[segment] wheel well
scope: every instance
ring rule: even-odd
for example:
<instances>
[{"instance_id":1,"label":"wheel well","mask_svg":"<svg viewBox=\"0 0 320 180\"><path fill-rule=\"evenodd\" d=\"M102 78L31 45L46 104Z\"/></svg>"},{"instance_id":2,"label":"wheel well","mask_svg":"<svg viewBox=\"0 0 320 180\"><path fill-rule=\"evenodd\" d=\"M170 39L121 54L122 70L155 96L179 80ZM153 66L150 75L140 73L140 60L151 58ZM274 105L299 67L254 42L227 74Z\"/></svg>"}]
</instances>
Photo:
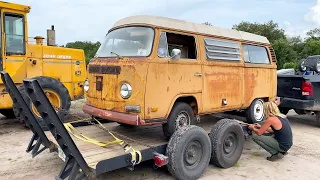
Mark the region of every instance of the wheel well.
<instances>
[{"instance_id":1,"label":"wheel well","mask_svg":"<svg viewBox=\"0 0 320 180\"><path fill-rule=\"evenodd\" d=\"M183 102L189 104L193 110L195 117L198 113L198 106L196 98L193 96L185 96L183 97L179 97L175 102L175 103L179 102Z\"/></svg>"}]
</instances>

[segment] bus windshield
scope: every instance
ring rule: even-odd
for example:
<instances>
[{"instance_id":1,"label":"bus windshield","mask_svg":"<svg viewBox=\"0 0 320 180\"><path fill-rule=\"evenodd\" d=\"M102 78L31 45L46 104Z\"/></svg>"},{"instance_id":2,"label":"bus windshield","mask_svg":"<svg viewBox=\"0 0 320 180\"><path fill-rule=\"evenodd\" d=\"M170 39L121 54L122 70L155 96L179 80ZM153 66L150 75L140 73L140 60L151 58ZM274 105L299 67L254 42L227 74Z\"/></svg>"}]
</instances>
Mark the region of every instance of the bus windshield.
<instances>
[{"instance_id":1,"label":"bus windshield","mask_svg":"<svg viewBox=\"0 0 320 180\"><path fill-rule=\"evenodd\" d=\"M126 27L114 30L107 34L104 41L96 53L96 57L114 57L119 56L124 57L122 56L136 57L140 56L145 57L150 55L151 53L154 36L154 29L147 27Z\"/></svg>"}]
</instances>

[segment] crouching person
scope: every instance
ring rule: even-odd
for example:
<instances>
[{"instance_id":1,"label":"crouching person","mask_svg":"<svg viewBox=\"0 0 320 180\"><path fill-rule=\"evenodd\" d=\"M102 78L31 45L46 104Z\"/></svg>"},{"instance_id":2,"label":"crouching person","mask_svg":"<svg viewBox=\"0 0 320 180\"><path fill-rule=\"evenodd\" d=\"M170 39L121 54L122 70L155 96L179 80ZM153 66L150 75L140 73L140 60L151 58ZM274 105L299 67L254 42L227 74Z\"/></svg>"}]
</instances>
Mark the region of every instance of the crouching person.
<instances>
[{"instance_id":1,"label":"crouching person","mask_svg":"<svg viewBox=\"0 0 320 180\"><path fill-rule=\"evenodd\" d=\"M293 143L292 140L292 131L288 120L285 115L281 114L276 103L272 102L265 102L264 105L264 111L266 119L263 125L257 124L251 124L248 128L253 131L252 136L254 142L255 142L264 149L272 155L266 159L272 161L283 158L287 153L287 152L291 147ZM266 131L273 135L263 135Z\"/></svg>"}]
</instances>

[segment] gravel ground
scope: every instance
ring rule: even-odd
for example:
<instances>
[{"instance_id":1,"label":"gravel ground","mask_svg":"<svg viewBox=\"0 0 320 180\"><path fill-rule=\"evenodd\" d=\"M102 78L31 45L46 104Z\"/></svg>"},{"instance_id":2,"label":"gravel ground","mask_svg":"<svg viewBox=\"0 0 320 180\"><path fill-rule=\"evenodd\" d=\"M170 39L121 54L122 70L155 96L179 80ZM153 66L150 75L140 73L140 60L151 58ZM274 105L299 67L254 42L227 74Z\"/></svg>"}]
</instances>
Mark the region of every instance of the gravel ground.
<instances>
[{"instance_id":1,"label":"gravel ground","mask_svg":"<svg viewBox=\"0 0 320 180\"><path fill-rule=\"evenodd\" d=\"M239 161L234 167L227 169L221 169L210 165L201 178L202 180L211 179L239 180L246 179L312 179L316 180L320 179L320 129L314 126L314 117L307 115L297 115L293 112L289 112L289 118L293 129L294 139L294 145L285 158L276 162L270 162L264 159L270 155L260 148L250 139L246 140L243 153ZM0 179L6 179L10 180L21 179L27 180L42 179L53 179L58 174L63 163L55 153L50 153L46 151L32 159L31 155L26 153L25 150L32 134L30 130L26 129L14 119L9 120L2 117L0 119ZM173 179L165 168L153 169L152 162L145 162L135 167L135 171L131 171L126 168L111 172L99 177L99 179L128 179L132 180L145 179ZM79 110L80 105L73 104L72 114L77 115L84 116Z\"/></svg>"}]
</instances>

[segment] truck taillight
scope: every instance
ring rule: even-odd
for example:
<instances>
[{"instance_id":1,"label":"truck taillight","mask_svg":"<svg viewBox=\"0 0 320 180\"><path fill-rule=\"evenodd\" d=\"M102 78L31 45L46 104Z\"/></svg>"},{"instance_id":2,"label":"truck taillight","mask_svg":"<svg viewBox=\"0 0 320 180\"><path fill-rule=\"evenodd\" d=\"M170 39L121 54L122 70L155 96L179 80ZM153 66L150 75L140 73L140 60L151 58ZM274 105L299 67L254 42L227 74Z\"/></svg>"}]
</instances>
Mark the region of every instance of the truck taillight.
<instances>
[{"instance_id":1,"label":"truck taillight","mask_svg":"<svg viewBox=\"0 0 320 180\"><path fill-rule=\"evenodd\" d=\"M313 94L313 88L311 83L307 81L304 81L302 84L302 96L312 96Z\"/></svg>"},{"instance_id":2,"label":"truck taillight","mask_svg":"<svg viewBox=\"0 0 320 180\"><path fill-rule=\"evenodd\" d=\"M164 155L156 153L155 152L154 161L154 162L157 167L161 167L167 164L168 162L168 157Z\"/></svg>"}]
</instances>

